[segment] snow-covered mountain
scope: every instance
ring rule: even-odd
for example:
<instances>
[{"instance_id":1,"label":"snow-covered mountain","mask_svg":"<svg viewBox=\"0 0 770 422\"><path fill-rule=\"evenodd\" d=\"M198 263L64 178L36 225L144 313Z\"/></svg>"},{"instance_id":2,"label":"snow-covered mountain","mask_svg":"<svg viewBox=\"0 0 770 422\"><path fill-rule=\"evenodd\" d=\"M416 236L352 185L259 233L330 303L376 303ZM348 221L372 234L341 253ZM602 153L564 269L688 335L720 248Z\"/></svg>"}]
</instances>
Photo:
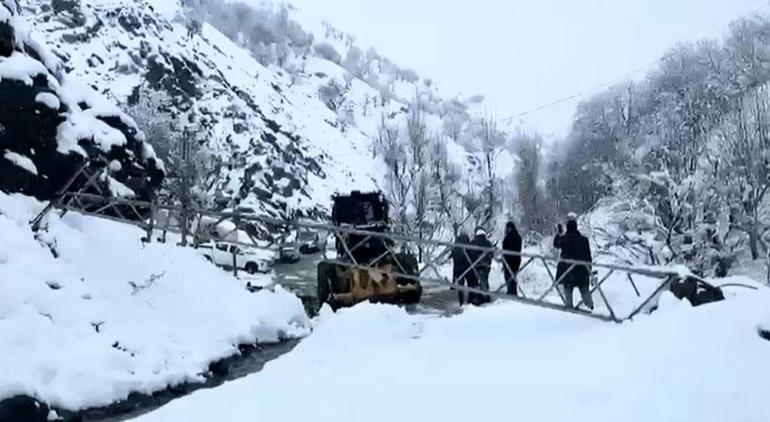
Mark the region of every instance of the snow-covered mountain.
<instances>
[{"instance_id":1,"label":"snow-covered mountain","mask_svg":"<svg viewBox=\"0 0 770 422\"><path fill-rule=\"evenodd\" d=\"M425 107L428 127L439 128L454 116L470 119L470 108L480 108L480 99L443 101L432 81L419 78L413 71L402 69L371 51L365 53L355 46L352 38L324 23L314 21L289 6L267 2L221 3L216 15L205 1L155 0L31 0L23 3L24 15L41 39L65 64L67 71L105 96L133 110L142 110L151 116L135 116L141 126L156 119L171 119L172 133L185 130L221 163L222 175L213 188L222 198L273 216L284 216L287 211L301 211L311 216L328 208L329 196L337 191L374 189L382 184L382 163L373 156L373 144L383 119L398 125L417 93ZM467 164L460 146L457 155L460 167ZM267 42L248 42L261 35ZM251 27L238 20L252 19ZM247 33L237 28L251 28Z\"/></svg>"}]
</instances>

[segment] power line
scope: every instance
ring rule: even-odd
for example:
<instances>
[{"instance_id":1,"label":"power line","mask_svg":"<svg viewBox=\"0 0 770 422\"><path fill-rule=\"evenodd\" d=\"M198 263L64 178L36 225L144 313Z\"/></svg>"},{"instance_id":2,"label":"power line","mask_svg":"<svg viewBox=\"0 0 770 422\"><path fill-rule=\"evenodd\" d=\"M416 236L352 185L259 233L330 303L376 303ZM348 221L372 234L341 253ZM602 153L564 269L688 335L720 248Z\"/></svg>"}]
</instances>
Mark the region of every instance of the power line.
<instances>
[{"instance_id":1,"label":"power line","mask_svg":"<svg viewBox=\"0 0 770 422\"><path fill-rule=\"evenodd\" d=\"M514 120L565 103L580 98L607 88L618 83L628 79L632 76L648 69L651 65L644 65L633 71L625 74L611 81L603 83L587 90L576 93L537 107L499 120L501 122Z\"/></svg>"},{"instance_id":2,"label":"power line","mask_svg":"<svg viewBox=\"0 0 770 422\"><path fill-rule=\"evenodd\" d=\"M662 60L660 58L643 65L636 69L610 81L598 85L590 89L573 94L516 114L497 120L500 122L512 121L541 111L547 109L581 98L605 89L623 81L627 80L632 76L651 68ZM741 14L732 19L730 23L720 29L721 32L728 28L734 21L757 13L770 5L768 2L764 2L761 5L743 14Z\"/></svg>"}]
</instances>

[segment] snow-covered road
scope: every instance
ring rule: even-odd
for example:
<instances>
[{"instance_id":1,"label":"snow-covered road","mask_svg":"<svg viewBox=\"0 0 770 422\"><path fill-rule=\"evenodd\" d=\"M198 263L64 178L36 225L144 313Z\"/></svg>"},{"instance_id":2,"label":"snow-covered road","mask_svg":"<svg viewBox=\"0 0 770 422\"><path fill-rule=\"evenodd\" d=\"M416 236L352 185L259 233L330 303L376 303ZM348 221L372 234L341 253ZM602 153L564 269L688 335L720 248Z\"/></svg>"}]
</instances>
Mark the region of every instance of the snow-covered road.
<instances>
[{"instance_id":1,"label":"snow-covered road","mask_svg":"<svg viewBox=\"0 0 770 422\"><path fill-rule=\"evenodd\" d=\"M511 303L498 303L482 309L472 308L453 318L425 315L411 315L397 307L366 304L334 314L325 311L315 322L315 332L292 352L267 365L262 372L212 390L198 392L136 420L141 422L258 420L275 421L412 421L527 420L550 421L767 421L767 392L770 388L770 343L757 336L757 326L770 308L770 293L762 291L731 296L728 301L695 309L666 295L658 312L622 326Z\"/></svg>"}]
</instances>

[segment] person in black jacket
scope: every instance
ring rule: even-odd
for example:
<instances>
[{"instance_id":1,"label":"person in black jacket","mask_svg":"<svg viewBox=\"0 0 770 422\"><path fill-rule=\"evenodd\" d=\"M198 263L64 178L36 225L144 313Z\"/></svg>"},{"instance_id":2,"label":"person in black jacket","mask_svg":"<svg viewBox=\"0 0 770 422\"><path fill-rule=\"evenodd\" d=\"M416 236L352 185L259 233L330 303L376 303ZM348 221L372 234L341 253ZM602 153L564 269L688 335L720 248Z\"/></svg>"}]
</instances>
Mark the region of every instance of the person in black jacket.
<instances>
[{"instance_id":1,"label":"person in black jacket","mask_svg":"<svg viewBox=\"0 0 770 422\"><path fill-rule=\"evenodd\" d=\"M562 239L565 234L565 228L564 224L557 224L557 233L554 238L553 245L554 249L561 250L561 245ZM557 267L556 279L560 280L563 274L570 266L566 266L561 265ZM577 222L577 215L574 213L567 213L567 222L572 221Z\"/></svg>"},{"instance_id":2,"label":"person in black jacket","mask_svg":"<svg viewBox=\"0 0 770 422\"><path fill-rule=\"evenodd\" d=\"M469 250L470 260L473 267L471 274L471 280L480 290L489 291L489 276L493 255L492 251L473 250ZM475 232L475 236L470 245L487 249L492 249L494 245L488 240L486 230L482 228L478 228ZM475 305L480 305L491 301L491 297L480 294L471 294L469 297L469 302Z\"/></svg>"},{"instance_id":3,"label":"person in black jacket","mask_svg":"<svg viewBox=\"0 0 770 422\"><path fill-rule=\"evenodd\" d=\"M453 283L463 286L472 287L470 283L472 281L470 277L472 272L473 271L469 271L471 264L469 256L469 251L461 246L470 244L470 239L466 234L462 233L457 236L455 242L455 246L452 250L451 254L453 262ZM463 306L465 302L466 294L464 290L458 290L458 297L460 306ZM470 299L470 295L466 296Z\"/></svg>"},{"instance_id":4,"label":"person in black jacket","mask_svg":"<svg viewBox=\"0 0 770 422\"><path fill-rule=\"evenodd\" d=\"M517 296L517 283L516 278L521 265L521 255L503 255L503 262L504 279L506 283L507 290L507 294ZM506 226L506 233L503 242L503 250L507 252L521 253L522 247L522 239L518 231L514 222L508 222Z\"/></svg>"},{"instance_id":5,"label":"person in black jacket","mask_svg":"<svg viewBox=\"0 0 770 422\"><path fill-rule=\"evenodd\" d=\"M590 280L592 256L588 239L579 232L576 220L572 219L566 223L566 233L558 236L554 243L556 245L558 239L558 246L561 250L561 259L573 261L585 262L585 265L576 264L573 268L573 263L563 262L559 262L557 270L557 280L561 280L561 285L565 296L567 307L573 307L573 292L575 288L579 288L583 301L588 308L593 309L594 304L590 292Z\"/></svg>"}]
</instances>

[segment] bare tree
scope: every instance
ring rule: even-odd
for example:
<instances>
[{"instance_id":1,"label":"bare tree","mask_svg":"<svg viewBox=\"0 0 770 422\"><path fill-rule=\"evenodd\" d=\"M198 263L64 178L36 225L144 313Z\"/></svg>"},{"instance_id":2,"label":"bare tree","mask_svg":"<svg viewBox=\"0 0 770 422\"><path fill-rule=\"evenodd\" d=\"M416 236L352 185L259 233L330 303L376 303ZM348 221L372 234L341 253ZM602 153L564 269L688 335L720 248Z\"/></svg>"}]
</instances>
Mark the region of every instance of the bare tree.
<instances>
[{"instance_id":1,"label":"bare tree","mask_svg":"<svg viewBox=\"0 0 770 422\"><path fill-rule=\"evenodd\" d=\"M519 162L516 175L516 182L518 194L518 202L522 212L521 224L529 231L538 231L546 228L546 223L550 221L545 215L545 196L541 187L542 139L537 135L520 134L515 140Z\"/></svg>"},{"instance_id":2,"label":"bare tree","mask_svg":"<svg viewBox=\"0 0 770 422\"><path fill-rule=\"evenodd\" d=\"M754 260L760 257L760 246L766 252L767 248L762 239L762 235L770 228L764 220L761 213L770 185L770 90L767 85L763 85L737 100L734 111L726 117L723 125L715 132L714 147L718 149L714 152L722 159L717 171L726 185L732 207L731 212L731 227L748 235L750 251Z\"/></svg>"},{"instance_id":3,"label":"bare tree","mask_svg":"<svg viewBox=\"0 0 770 422\"><path fill-rule=\"evenodd\" d=\"M175 115L163 106L169 102L164 93L150 90L143 90L137 101L130 109L138 124L147 136L147 140L156 150L166 165L166 175L162 192L169 200L186 209L203 209L212 207L215 199L214 192L220 179L222 162L221 158L211 153L205 146L206 138L194 107L184 115ZM182 220L182 230L186 233L192 222ZM186 245L187 236L183 236L182 241Z\"/></svg>"},{"instance_id":4,"label":"bare tree","mask_svg":"<svg viewBox=\"0 0 770 422\"><path fill-rule=\"evenodd\" d=\"M407 142L410 159L408 173L412 190L412 202L414 209L414 227L416 227L418 236L421 240L425 237L427 228L428 200L428 185L429 181L428 164L428 148L429 140L424 118L421 100L418 94L410 109L407 119ZM423 261L423 247L421 242L419 246L418 260Z\"/></svg>"},{"instance_id":5,"label":"bare tree","mask_svg":"<svg viewBox=\"0 0 770 422\"><path fill-rule=\"evenodd\" d=\"M407 232L411 229L408 214L408 204L410 192L412 187L408 172L408 160L407 151L400 138L400 133L398 128L389 124L383 115L378 131L375 148L375 155L382 159L387 169L386 176L386 187L385 192L392 208L394 208L396 217L395 221L397 230Z\"/></svg>"},{"instance_id":6,"label":"bare tree","mask_svg":"<svg viewBox=\"0 0 770 422\"><path fill-rule=\"evenodd\" d=\"M482 120L480 126L479 141L480 139L484 176L484 193L485 201L483 219L478 223L483 226L489 226L493 223L501 204L498 189L498 181L496 165L497 159L504 141L501 133L498 131L496 122L492 119L487 117Z\"/></svg>"}]
</instances>

